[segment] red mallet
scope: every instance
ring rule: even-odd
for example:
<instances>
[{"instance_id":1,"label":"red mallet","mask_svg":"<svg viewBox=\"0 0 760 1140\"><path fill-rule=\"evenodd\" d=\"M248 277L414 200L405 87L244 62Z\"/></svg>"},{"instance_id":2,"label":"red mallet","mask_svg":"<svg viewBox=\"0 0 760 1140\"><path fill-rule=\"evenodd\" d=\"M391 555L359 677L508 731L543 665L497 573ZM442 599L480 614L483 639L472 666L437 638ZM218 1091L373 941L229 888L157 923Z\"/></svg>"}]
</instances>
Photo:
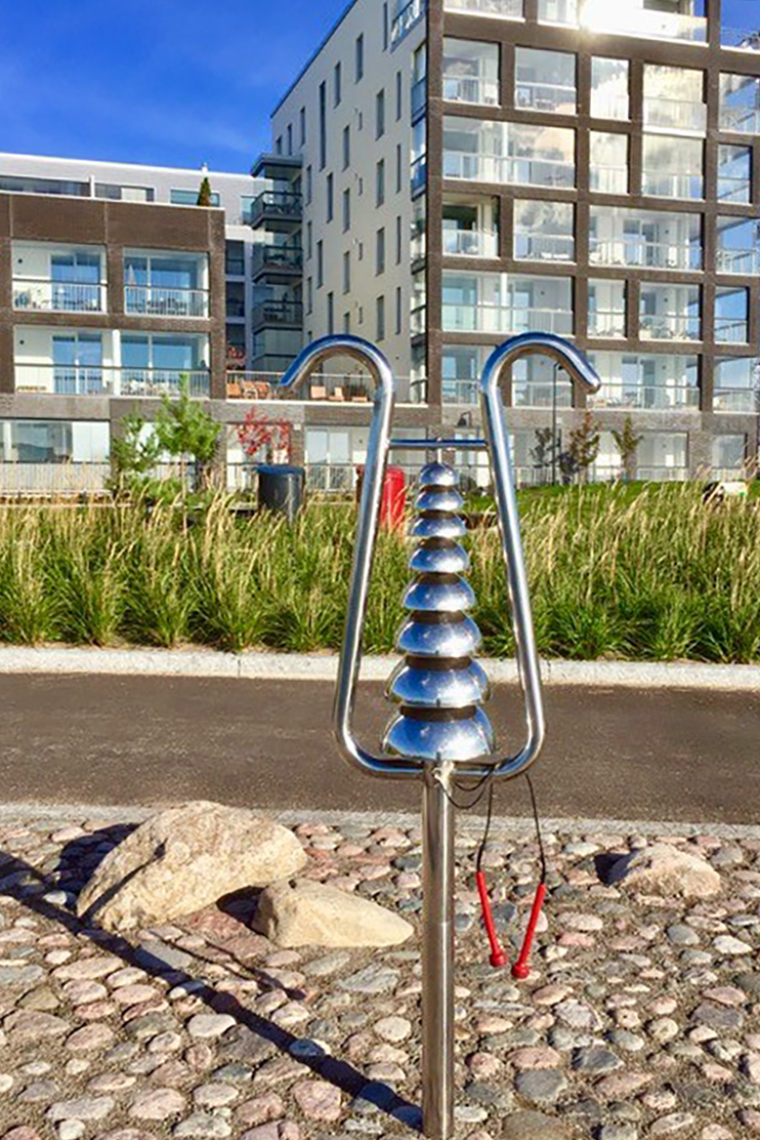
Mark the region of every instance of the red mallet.
<instances>
[{"instance_id":1,"label":"red mallet","mask_svg":"<svg viewBox=\"0 0 760 1140\"><path fill-rule=\"evenodd\" d=\"M546 893L546 883L542 880L537 887L522 947L519 955L511 969L512 978L523 980L529 976L530 970L529 959L538 920Z\"/></svg>"},{"instance_id":2,"label":"red mallet","mask_svg":"<svg viewBox=\"0 0 760 1140\"><path fill-rule=\"evenodd\" d=\"M494 924L490 901L488 896L484 872L479 869L476 873L476 881L480 899L483 918L490 946L490 964L496 968L506 966L506 956L499 943Z\"/></svg>"}]
</instances>

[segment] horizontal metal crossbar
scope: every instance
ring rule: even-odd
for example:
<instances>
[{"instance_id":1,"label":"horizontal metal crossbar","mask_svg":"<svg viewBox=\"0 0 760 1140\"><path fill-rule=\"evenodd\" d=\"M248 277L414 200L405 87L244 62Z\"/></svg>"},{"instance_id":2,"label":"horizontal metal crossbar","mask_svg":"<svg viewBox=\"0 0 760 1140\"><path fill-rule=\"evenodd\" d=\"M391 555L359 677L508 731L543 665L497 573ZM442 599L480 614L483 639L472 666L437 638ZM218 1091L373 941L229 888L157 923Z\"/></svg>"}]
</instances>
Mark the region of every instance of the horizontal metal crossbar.
<instances>
[{"instance_id":1,"label":"horizontal metal crossbar","mask_svg":"<svg viewBox=\"0 0 760 1140\"><path fill-rule=\"evenodd\" d=\"M455 449L486 450L488 445L483 438L461 439L410 438L412 439L391 439L388 446L392 450L402 450L406 449L423 450Z\"/></svg>"}]
</instances>

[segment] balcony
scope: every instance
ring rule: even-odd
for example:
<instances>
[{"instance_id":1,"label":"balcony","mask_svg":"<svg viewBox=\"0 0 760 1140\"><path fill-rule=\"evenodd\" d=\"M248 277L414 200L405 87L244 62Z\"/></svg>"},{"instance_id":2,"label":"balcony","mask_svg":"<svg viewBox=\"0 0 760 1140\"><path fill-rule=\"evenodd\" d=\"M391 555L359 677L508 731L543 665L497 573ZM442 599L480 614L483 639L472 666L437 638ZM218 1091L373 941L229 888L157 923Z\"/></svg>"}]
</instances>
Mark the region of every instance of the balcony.
<instances>
[{"instance_id":1,"label":"balcony","mask_svg":"<svg viewBox=\"0 0 760 1140\"><path fill-rule=\"evenodd\" d=\"M643 313L640 316L640 336L642 340L664 340L697 341L701 340L701 318L697 315L670 313L647 314Z\"/></svg>"},{"instance_id":2,"label":"balcony","mask_svg":"<svg viewBox=\"0 0 760 1140\"><path fill-rule=\"evenodd\" d=\"M303 264L303 253L300 246L274 245L261 245L254 246L253 255L253 278L266 275L272 278L300 276Z\"/></svg>"},{"instance_id":3,"label":"balcony","mask_svg":"<svg viewBox=\"0 0 760 1140\"><path fill-rule=\"evenodd\" d=\"M760 134L760 109L746 106L730 106L722 105L719 114L719 129L724 132L755 135Z\"/></svg>"},{"instance_id":4,"label":"balcony","mask_svg":"<svg viewBox=\"0 0 760 1140\"><path fill-rule=\"evenodd\" d=\"M411 113L412 123L421 117L425 110L427 97L427 82L425 78L417 80L412 86L411 91Z\"/></svg>"},{"instance_id":5,"label":"balcony","mask_svg":"<svg viewBox=\"0 0 760 1140\"><path fill-rule=\"evenodd\" d=\"M250 211L250 225L255 228L263 224L270 232L290 232L300 227L302 220L303 202L301 194L293 192L267 190L253 200Z\"/></svg>"},{"instance_id":6,"label":"balcony","mask_svg":"<svg viewBox=\"0 0 760 1140\"><path fill-rule=\"evenodd\" d=\"M700 393L696 387L681 385L633 385L613 380L605 380L599 392L588 397L589 406L595 408L667 411L680 408L689 409L699 409Z\"/></svg>"},{"instance_id":7,"label":"balcony","mask_svg":"<svg viewBox=\"0 0 760 1140\"><path fill-rule=\"evenodd\" d=\"M252 317L252 324L255 329L267 326L278 326L301 327L303 323L303 305L299 302L288 300L268 300L258 304L253 308Z\"/></svg>"},{"instance_id":8,"label":"balcony","mask_svg":"<svg viewBox=\"0 0 760 1140\"><path fill-rule=\"evenodd\" d=\"M80 495L84 493L96 493L104 490L107 480L112 474L110 462L78 461L60 457L54 460L40 462L0 461L0 495L51 496Z\"/></svg>"},{"instance_id":9,"label":"balcony","mask_svg":"<svg viewBox=\"0 0 760 1140\"><path fill-rule=\"evenodd\" d=\"M751 202L751 179L746 176L739 176L724 174L719 171L718 177L717 198L723 202L745 204Z\"/></svg>"},{"instance_id":10,"label":"balcony","mask_svg":"<svg viewBox=\"0 0 760 1140\"><path fill-rule=\"evenodd\" d=\"M695 271L701 268L702 258L701 247L697 245L683 245L666 242L654 242L642 240L636 240L632 237L628 240L619 239L603 240L596 239L592 236L590 241L589 262L594 265L630 268L642 268L690 270Z\"/></svg>"},{"instance_id":11,"label":"balcony","mask_svg":"<svg viewBox=\"0 0 760 1140\"><path fill-rule=\"evenodd\" d=\"M425 0L410 0L407 4L401 8L391 25L390 38L392 48L396 47L425 15L426 7Z\"/></svg>"},{"instance_id":12,"label":"balcony","mask_svg":"<svg viewBox=\"0 0 760 1140\"><path fill-rule=\"evenodd\" d=\"M758 395L755 389L749 388L715 388L713 395L713 412L719 412L740 414L744 413L755 414L758 409Z\"/></svg>"},{"instance_id":13,"label":"balcony","mask_svg":"<svg viewBox=\"0 0 760 1140\"><path fill-rule=\"evenodd\" d=\"M718 272L729 275L733 274L745 276L755 276L760 274L760 250L753 248L739 249L719 248L716 252L716 268Z\"/></svg>"},{"instance_id":14,"label":"balcony","mask_svg":"<svg viewBox=\"0 0 760 1140\"><path fill-rule=\"evenodd\" d=\"M530 232L521 230L514 233L514 259L519 260L562 262L573 262L575 257L575 243L573 235L548 235L537 232Z\"/></svg>"},{"instance_id":15,"label":"balcony","mask_svg":"<svg viewBox=\"0 0 760 1140\"><path fill-rule=\"evenodd\" d=\"M307 383L295 392L280 387L282 372L246 371L231 371L227 372L227 399L234 400L265 401L327 402L333 404L352 404L369 405L372 401L375 383L365 374L313 374ZM407 377L397 377L397 399L402 403L418 402L421 380L414 381Z\"/></svg>"},{"instance_id":16,"label":"balcony","mask_svg":"<svg viewBox=\"0 0 760 1140\"><path fill-rule=\"evenodd\" d=\"M601 309L595 309L588 314L588 336L610 339L624 338L626 334L626 317L624 309L605 310Z\"/></svg>"},{"instance_id":17,"label":"balcony","mask_svg":"<svg viewBox=\"0 0 760 1140\"><path fill-rule=\"evenodd\" d=\"M26 278L13 280L13 309L26 311L90 313L95 312L105 312L107 307L106 288L105 284L54 281L47 279L37 279Z\"/></svg>"},{"instance_id":18,"label":"balcony","mask_svg":"<svg viewBox=\"0 0 760 1140\"><path fill-rule=\"evenodd\" d=\"M182 383L187 382L190 396L204 398L209 397L210 385L208 369L187 370L182 369L135 368L126 366L88 365L28 364L17 362L15 366L15 392L75 396L130 396L159 397L163 395L179 395Z\"/></svg>"},{"instance_id":19,"label":"balcony","mask_svg":"<svg viewBox=\"0 0 760 1140\"><path fill-rule=\"evenodd\" d=\"M515 105L517 109L551 113L558 113L574 115L576 111L577 99L575 86L537 82L517 81L515 85Z\"/></svg>"},{"instance_id":20,"label":"balcony","mask_svg":"<svg viewBox=\"0 0 760 1140\"><path fill-rule=\"evenodd\" d=\"M442 307L442 329L447 332L477 332L495 335L524 333L530 331L550 332L567 336L573 333L573 313L556 309L511 307L503 304L488 303L466 304L449 303L444 300Z\"/></svg>"},{"instance_id":21,"label":"balcony","mask_svg":"<svg viewBox=\"0 0 760 1140\"><path fill-rule=\"evenodd\" d=\"M631 3L624 6L611 5L605 0L580 0L579 22L581 27L595 33L602 33L706 44L707 40L707 18L700 16L658 10L660 4L654 4L650 8L645 0L637 6Z\"/></svg>"},{"instance_id":22,"label":"balcony","mask_svg":"<svg viewBox=\"0 0 760 1140\"><path fill-rule=\"evenodd\" d=\"M706 105L702 102L664 98L657 96L643 98L644 128L655 128L665 130L674 130L703 135L706 131L707 111Z\"/></svg>"},{"instance_id":23,"label":"balcony","mask_svg":"<svg viewBox=\"0 0 760 1140\"><path fill-rule=\"evenodd\" d=\"M177 288L170 288L147 285L126 285L124 291L125 314L154 317L203 319L208 317L209 301L208 291L203 289Z\"/></svg>"},{"instance_id":24,"label":"balcony","mask_svg":"<svg viewBox=\"0 0 760 1140\"><path fill-rule=\"evenodd\" d=\"M520 20L524 19L524 0L444 0L444 11L455 13L464 13L470 15L481 15L493 18Z\"/></svg>"},{"instance_id":25,"label":"balcony","mask_svg":"<svg viewBox=\"0 0 760 1140\"><path fill-rule=\"evenodd\" d=\"M497 79L485 78L473 76L443 75L443 97L445 101L477 105L497 106L499 102L499 84Z\"/></svg>"},{"instance_id":26,"label":"balcony","mask_svg":"<svg viewBox=\"0 0 760 1140\"><path fill-rule=\"evenodd\" d=\"M443 229L442 234L442 253L447 256L456 256L498 258L498 234L477 230L455 229Z\"/></svg>"},{"instance_id":27,"label":"balcony","mask_svg":"<svg viewBox=\"0 0 760 1140\"><path fill-rule=\"evenodd\" d=\"M715 342L723 344L748 344L748 322L746 318L728 317L723 317L716 314L714 322L714 328Z\"/></svg>"},{"instance_id":28,"label":"balcony","mask_svg":"<svg viewBox=\"0 0 760 1140\"><path fill-rule=\"evenodd\" d=\"M424 190L426 186L426 156L424 154L413 160L411 167L411 192L413 196Z\"/></svg>"},{"instance_id":29,"label":"balcony","mask_svg":"<svg viewBox=\"0 0 760 1140\"><path fill-rule=\"evenodd\" d=\"M575 185L575 167L573 163L547 158L518 158L456 151L449 149L444 151L443 162L443 175L445 179L469 181L499 185L503 184L571 188Z\"/></svg>"}]
</instances>

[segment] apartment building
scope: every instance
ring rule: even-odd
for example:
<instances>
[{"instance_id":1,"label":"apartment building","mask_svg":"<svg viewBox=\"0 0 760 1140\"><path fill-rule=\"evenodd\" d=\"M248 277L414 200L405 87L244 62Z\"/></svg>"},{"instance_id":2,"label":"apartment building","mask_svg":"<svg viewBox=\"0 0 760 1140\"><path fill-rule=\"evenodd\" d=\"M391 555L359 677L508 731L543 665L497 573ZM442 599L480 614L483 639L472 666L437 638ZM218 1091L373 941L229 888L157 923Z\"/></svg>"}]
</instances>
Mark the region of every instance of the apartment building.
<instances>
[{"instance_id":1,"label":"apartment building","mask_svg":"<svg viewBox=\"0 0 760 1140\"><path fill-rule=\"evenodd\" d=\"M533 482L547 477L536 456L536 433L556 421L563 445L588 406L601 428L602 447L593 474L608 479L621 469L612 434L630 416L642 440L635 455L640 478L677 479L709 472L737 475L756 462L760 318L760 34L723 28L720 0L434 0L415 0L398 7L375 0L355 0L284 96L273 115L273 153L259 159L252 171L271 180L253 224L263 235L261 294L272 306L262 312L253 358L278 370L306 339L344 329L378 342L401 377L401 399L422 414L429 431L477 430L476 381L489 350L511 333L545 329L570 338L590 357L603 379L602 390L589 400L547 360L535 356L517 363L505 387L520 479ZM361 457L362 432L343 405L339 420L306 438L306 457L327 467Z\"/></svg>"},{"instance_id":2,"label":"apartment building","mask_svg":"<svg viewBox=\"0 0 760 1140\"><path fill-rule=\"evenodd\" d=\"M26 193L149 204L168 204L180 207L195 207L203 178L208 177L211 189L211 206L224 210L225 232L225 335L230 365L244 370L252 366L253 339L251 317L253 304L252 269L256 237L250 225L252 205L265 186L247 174L212 171L205 166L197 170L113 162L0 153L0 193Z\"/></svg>"}]
</instances>

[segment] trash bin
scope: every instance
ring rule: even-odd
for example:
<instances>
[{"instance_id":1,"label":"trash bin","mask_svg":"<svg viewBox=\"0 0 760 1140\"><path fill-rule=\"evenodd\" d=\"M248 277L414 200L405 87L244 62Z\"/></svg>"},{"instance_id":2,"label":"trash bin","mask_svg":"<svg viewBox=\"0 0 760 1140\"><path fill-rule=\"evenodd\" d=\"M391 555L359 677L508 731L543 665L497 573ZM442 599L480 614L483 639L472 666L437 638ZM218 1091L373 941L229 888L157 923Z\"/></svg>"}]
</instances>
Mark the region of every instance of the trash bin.
<instances>
[{"instance_id":1,"label":"trash bin","mask_svg":"<svg viewBox=\"0 0 760 1140\"><path fill-rule=\"evenodd\" d=\"M406 492L406 477L403 469L396 466L387 466L382 489L379 520L381 525L394 529L403 529L405 522ZM359 465L356 470L357 475L356 486L356 502L360 501L364 475L364 465Z\"/></svg>"},{"instance_id":2,"label":"trash bin","mask_svg":"<svg viewBox=\"0 0 760 1140\"><path fill-rule=\"evenodd\" d=\"M302 467L286 465L258 465L258 507L267 508L278 514L284 514L289 522L293 522L302 505L305 476L305 471Z\"/></svg>"}]
</instances>

